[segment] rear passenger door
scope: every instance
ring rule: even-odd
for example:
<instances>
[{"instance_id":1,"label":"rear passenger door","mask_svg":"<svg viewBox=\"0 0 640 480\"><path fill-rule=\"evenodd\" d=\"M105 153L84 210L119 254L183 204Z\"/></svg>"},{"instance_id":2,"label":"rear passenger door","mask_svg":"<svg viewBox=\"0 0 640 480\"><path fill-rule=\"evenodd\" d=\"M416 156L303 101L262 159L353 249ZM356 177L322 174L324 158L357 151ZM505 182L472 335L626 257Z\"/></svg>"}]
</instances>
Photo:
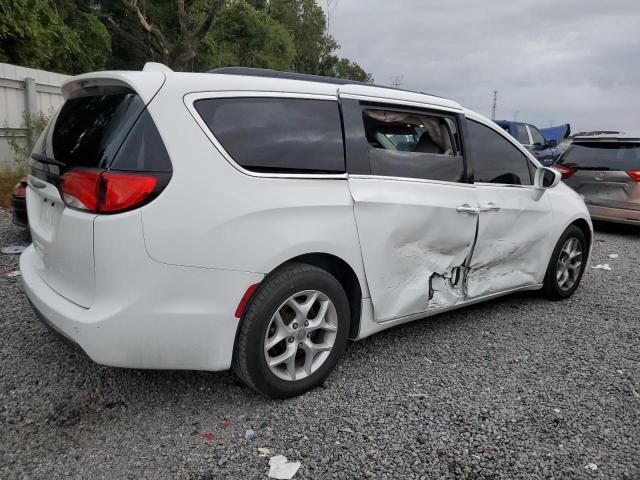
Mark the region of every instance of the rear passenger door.
<instances>
[{"instance_id":1,"label":"rear passenger door","mask_svg":"<svg viewBox=\"0 0 640 480\"><path fill-rule=\"evenodd\" d=\"M550 201L544 190L533 188L533 177L537 167L511 141L497 129L478 121L467 120L465 124L465 143L472 165L480 212L477 238L467 279L467 291L470 299L542 283L550 250L550 227L552 218Z\"/></svg>"},{"instance_id":2,"label":"rear passenger door","mask_svg":"<svg viewBox=\"0 0 640 480\"><path fill-rule=\"evenodd\" d=\"M351 96L342 100L350 191L354 201L355 216L360 240L364 265L376 320L383 321L404 317L463 302L465 265L470 255L476 231L477 203L475 188L468 180L459 137L459 114L442 110L409 108L397 104L367 103Z\"/></svg>"}]
</instances>

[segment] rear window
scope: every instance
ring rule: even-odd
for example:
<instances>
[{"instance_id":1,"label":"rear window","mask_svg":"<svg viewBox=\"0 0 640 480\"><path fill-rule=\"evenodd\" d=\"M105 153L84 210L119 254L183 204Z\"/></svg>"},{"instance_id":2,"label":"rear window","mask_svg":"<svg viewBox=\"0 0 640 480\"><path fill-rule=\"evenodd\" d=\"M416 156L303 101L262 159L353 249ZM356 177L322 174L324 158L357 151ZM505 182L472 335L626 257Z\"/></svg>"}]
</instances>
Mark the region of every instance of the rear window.
<instances>
[{"instance_id":1,"label":"rear window","mask_svg":"<svg viewBox=\"0 0 640 480\"><path fill-rule=\"evenodd\" d=\"M117 151L136 120L144 109L144 103L133 90L123 87L94 87L76 91L65 101L55 124L51 140L54 159L65 164L70 168L77 167L107 168L115 156Z\"/></svg>"},{"instance_id":2,"label":"rear window","mask_svg":"<svg viewBox=\"0 0 640 480\"><path fill-rule=\"evenodd\" d=\"M559 162L561 164L575 169L596 170L610 170L619 171L636 170L640 169L640 143L606 142L585 142L583 143L573 143L567 150Z\"/></svg>"},{"instance_id":3,"label":"rear window","mask_svg":"<svg viewBox=\"0 0 640 480\"><path fill-rule=\"evenodd\" d=\"M270 173L344 173L345 169L342 129L338 103L334 101L278 98L226 98L197 100L194 105L199 114L223 147L236 162L244 168L252 171Z\"/></svg>"},{"instance_id":4,"label":"rear window","mask_svg":"<svg viewBox=\"0 0 640 480\"><path fill-rule=\"evenodd\" d=\"M62 172L76 167L142 171L171 172L172 168L169 156L155 125L143 101L133 90L126 87L109 86L85 88L73 92L63 105L53 126L50 125L36 145L34 152L64 164Z\"/></svg>"}]
</instances>

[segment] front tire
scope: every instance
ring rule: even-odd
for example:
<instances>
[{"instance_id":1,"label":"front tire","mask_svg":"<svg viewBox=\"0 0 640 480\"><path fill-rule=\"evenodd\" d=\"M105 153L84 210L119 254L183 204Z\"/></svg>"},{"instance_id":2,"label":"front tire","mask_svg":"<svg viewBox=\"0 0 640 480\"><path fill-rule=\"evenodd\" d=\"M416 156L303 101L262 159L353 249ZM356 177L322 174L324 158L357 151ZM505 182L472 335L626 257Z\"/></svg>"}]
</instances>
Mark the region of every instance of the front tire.
<instances>
[{"instance_id":1,"label":"front tire","mask_svg":"<svg viewBox=\"0 0 640 480\"><path fill-rule=\"evenodd\" d=\"M265 395L276 398L287 398L295 396L320 385L334 368L346 345L349 330L350 316L349 302L342 286L330 273L316 267L301 263L292 263L268 276L251 298L241 322L234 352L233 368L237 374L248 386Z\"/></svg>"},{"instance_id":2,"label":"front tire","mask_svg":"<svg viewBox=\"0 0 640 480\"><path fill-rule=\"evenodd\" d=\"M549 263L544 280L543 291L544 295L548 298L555 301L569 298L576 290L580 282L585 269L588 249L587 243L583 231L574 225L568 227L560 238L554 250Z\"/></svg>"}]
</instances>

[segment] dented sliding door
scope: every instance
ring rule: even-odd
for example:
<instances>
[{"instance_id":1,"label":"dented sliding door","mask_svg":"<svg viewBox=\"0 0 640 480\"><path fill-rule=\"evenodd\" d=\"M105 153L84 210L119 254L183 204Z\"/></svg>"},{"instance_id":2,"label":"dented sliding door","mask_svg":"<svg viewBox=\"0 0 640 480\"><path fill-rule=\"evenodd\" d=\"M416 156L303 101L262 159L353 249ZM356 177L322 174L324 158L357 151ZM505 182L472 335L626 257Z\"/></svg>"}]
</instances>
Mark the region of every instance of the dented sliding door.
<instances>
[{"instance_id":1,"label":"dented sliding door","mask_svg":"<svg viewBox=\"0 0 640 480\"><path fill-rule=\"evenodd\" d=\"M478 215L476 192L473 184L361 176L350 176L349 185L353 199L365 270L377 321L385 321L465 302L466 263L469 259L476 234Z\"/></svg>"}]
</instances>

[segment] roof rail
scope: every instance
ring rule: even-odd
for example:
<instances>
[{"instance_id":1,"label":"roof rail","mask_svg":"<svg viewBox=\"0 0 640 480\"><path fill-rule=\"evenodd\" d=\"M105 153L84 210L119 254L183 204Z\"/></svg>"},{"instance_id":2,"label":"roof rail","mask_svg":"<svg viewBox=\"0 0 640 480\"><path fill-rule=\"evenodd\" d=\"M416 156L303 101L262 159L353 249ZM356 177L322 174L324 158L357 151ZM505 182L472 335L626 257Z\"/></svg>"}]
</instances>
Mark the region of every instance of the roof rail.
<instances>
[{"instance_id":1,"label":"roof rail","mask_svg":"<svg viewBox=\"0 0 640 480\"><path fill-rule=\"evenodd\" d=\"M222 67L216 69L210 70L206 73L218 74L235 75L259 77L274 78L315 82L328 84L343 85L360 85L399 91L424 94L437 97L437 95L430 94L423 92L414 92L409 90L399 89L392 87L374 84L365 82L325 76L280 71L269 69L246 67Z\"/></svg>"}]
</instances>

